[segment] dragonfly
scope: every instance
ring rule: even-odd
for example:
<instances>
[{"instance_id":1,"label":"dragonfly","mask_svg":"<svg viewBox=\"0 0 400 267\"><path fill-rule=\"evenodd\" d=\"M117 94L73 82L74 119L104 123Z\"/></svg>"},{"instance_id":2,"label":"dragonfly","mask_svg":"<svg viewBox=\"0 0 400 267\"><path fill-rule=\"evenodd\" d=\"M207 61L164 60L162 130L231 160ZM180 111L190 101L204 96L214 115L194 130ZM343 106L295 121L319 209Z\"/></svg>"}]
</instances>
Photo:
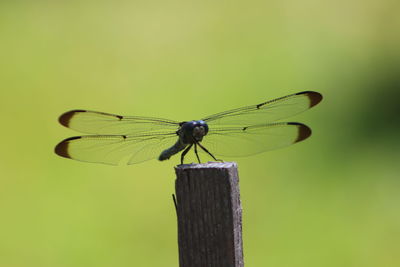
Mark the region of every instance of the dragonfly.
<instances>
[{"instance_id":1,"label":"dragonfly","mask_svg":"<svg viewBox=\"0 0 400 267\"><path fill-rule=\"evenodd\" d=\"M159 118L136 116L122 116L108 113L85 110L72 110L63 114L58 118L61 125L88 135L77 136L68 138L59 143L55 148L55 153L62 157L85 162L100 163L113 165L126 164L134 164L157 158L161 161L167 160L172 156L181 152L180 161L183 165L185 155L193 148L197 161L201 162L199 152L207 154L215 161L220 161L219 157L240 157L249 156L291 145L307 139L311 134L311 129L304 124L296 122L278 122L281 120L300 113L309 109L320 103L323 97L320 93L312 91L304 91L254 105L247 106L218 113L205 117L199 120L185 121L177 121Z\"/></svg>"}]
</instances>

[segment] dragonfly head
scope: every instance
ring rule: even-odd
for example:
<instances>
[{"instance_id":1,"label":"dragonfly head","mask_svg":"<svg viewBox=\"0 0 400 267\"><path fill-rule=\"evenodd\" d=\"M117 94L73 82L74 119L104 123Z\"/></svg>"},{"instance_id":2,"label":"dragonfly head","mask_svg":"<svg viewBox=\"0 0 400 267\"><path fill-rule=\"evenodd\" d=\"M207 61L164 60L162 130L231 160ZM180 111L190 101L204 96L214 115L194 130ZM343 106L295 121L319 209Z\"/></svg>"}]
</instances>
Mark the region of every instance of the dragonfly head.
<instances>
[{"instance_id":1,"label":"dragonfly head","mask_svg":"<svg viewBox=\"0 0 400 267\"><path fill-rule=\"evenodd\" d=\"M202 141L203 137L208 134L208 126L205 121L199 120L197 121L191 121L182 123L179 133L180 137L183 138L184 142L187 143L193 143L193 139L198 142Z\"/></svg>"}]
</instances>

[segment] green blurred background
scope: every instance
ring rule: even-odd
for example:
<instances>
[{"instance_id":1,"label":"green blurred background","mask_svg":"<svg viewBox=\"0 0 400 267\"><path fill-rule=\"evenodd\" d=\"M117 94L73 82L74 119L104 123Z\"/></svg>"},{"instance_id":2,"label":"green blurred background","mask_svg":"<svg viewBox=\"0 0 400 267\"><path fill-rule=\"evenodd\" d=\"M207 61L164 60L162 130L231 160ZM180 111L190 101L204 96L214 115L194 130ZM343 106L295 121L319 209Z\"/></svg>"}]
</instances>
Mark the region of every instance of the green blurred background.
<instances>
[{"instance_id":1,"label":"green blurred background","mask_svg":"<svg viewBox=\"0 0 400 267\"><path fill-rule=\"evenodd\" d=\"M59 125L56 120L60 114L71 109L88 109L127 115L142 115L187 120L305 90L319 91L326 97L318 107L288 120L306 123L314 130L312 138L297 145L247 158L234 159L239 165L243 210L245 266L304 267L400 266L400 156L399 127L400 73L400 2L395 0L371 1L352 0L348 1L285 0L281 1L0 1L0 108L1 112L0 165L0 267L155 266L178 266L176 219L171 194L174 190L174 165L180 162L177 157L165 162L151 161L137 165L117 167L71 161L56 156L52 149L61 139L78 134Z\"/></svg>"}]
</instances>

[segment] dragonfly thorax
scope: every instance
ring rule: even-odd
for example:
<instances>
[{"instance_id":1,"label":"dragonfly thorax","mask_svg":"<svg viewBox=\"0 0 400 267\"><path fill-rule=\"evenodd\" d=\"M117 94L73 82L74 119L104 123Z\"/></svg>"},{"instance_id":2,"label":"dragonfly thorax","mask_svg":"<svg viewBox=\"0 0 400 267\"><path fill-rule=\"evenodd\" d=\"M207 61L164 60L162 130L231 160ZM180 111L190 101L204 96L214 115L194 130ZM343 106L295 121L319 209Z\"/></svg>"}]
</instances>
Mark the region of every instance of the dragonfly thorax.
<instances>
[{"instance_id":1,"label":"dragonfly thorax","mask_svg":"<svg viewBox=\"0 0 400 267\"><path fill-rule=\"evenodd\" d=\"M179 135L183 142L190 144L194 143L195 141L199 142L202 141L203 137L208 134L208 126L205 121L199 120L198 121L194 121L184 122L182 123L180 128L177 133Z\"/></svg>"}]
</instances>

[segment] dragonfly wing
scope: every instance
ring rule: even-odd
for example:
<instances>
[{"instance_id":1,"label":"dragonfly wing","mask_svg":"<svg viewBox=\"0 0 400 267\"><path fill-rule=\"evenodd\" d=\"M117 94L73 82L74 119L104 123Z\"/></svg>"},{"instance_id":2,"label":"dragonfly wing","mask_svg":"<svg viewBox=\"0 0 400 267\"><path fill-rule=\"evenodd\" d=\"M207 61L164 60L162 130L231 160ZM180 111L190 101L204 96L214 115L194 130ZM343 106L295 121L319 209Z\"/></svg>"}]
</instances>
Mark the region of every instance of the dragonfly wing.
<instances>
[{"instance_id":1,"label":"dragonfly wing","mask_svg":"<svg viewBox=\"0 0 400 267\"><path fill-rule=\"evenodd\" d=\"M123 116L100 112L84 110L73 110L67 112L60 116L59 121L64 126L83 133L102 135L131 135L133 134L166 130L176 131L179 126L179 122L165 119L147 117L129 116Z\"/></svg>"},{"instance_id":2,"label":"dragonfly wing","mask_svg":"<svg viewBox=\"0 0 400 267\"><path fill-rule=\"evenodd\" d=\"M280 123L276 123L243 127L226 127L219 129L211 130L201 143L205 147L215 156L230 156L237 157L248 156L283 147L299 142L307 138L311 135L311 129L306 125L299 123L289 123L284 122Z\"/></svg>"},{"instance_id":3,"label":"dragonfly wing","mask_svg":"<svg viewBox=\"0 0 400 267\"><path fill-rule=\"evenodd\" d=\"M58 144L55 149L56 154L60 155L60 156L80 161L114 165L123 164L133 164L142 162L148 160L157 158L163 149L167 148L167 144L172 146L176 133L166 133L164 134L142 135L133 136L117 135L93 135L73 137L66 139Z\"/></svg>"},{"instance_id":4,"label":"dragonfly wing","mask_svg":"<svg viewBox=\"0 0 400 267\"><path fill-rule=\"evenodd\" d=\"M236 109L231 110L215 114L202 119L210 126L219 125L245 126L250 125L254 125L271 122L286 118L300 113L318 104L322 99L322 95L316 92L308 91L298 93L286 96L259 104Z\"/></svg>"}]
</instances>

